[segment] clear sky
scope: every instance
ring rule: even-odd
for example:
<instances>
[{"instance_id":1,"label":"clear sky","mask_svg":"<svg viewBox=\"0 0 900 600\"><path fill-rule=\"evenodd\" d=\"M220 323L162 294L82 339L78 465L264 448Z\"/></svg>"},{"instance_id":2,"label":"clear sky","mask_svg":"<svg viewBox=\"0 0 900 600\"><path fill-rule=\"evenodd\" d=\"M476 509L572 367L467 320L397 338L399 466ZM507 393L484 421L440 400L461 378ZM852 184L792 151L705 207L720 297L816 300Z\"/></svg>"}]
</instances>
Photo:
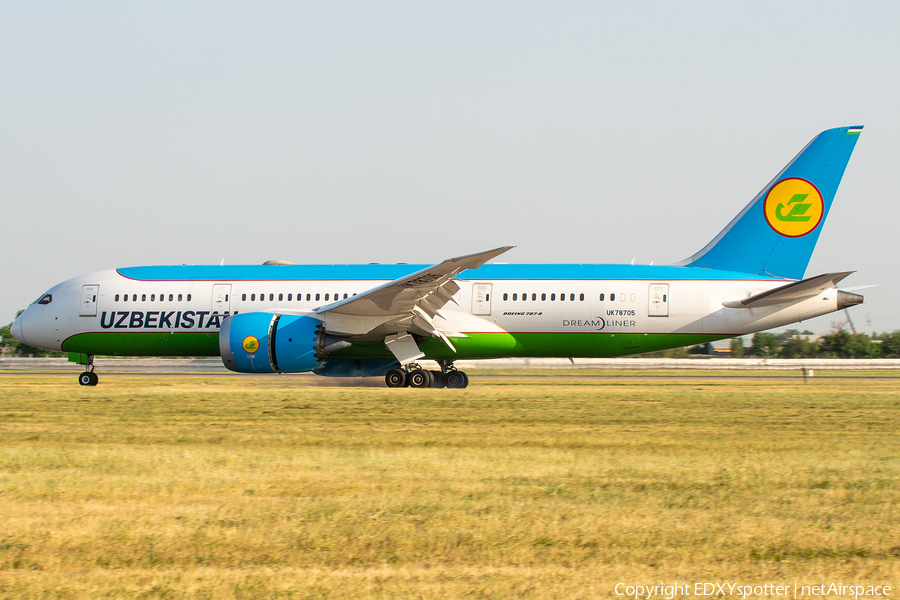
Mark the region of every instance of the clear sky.
<instances>
[{"instance_id":1,"label":"clear sky","mask_svg":"<svg viewBox=\"0 0 900 600\"><path fill-rule=\"evenodd\" d=\"M3 240L0 321L5 323L54 283L105 268L149 264L258 263L275 258L308 263L437 262L445 258L514 243L508 262L675 262L702 248L818 132L835 126L865 125L806 275L856 269L844 285L887 284L866 292L867 304L850 311L860 330L870 312L874 331L900 330L898 287L900 92L900 2L850 2L300 2L7 2L0 4L0 175ZM823 334L842 316L829 315L803 325Z\"/></svg>"}]
</instances>

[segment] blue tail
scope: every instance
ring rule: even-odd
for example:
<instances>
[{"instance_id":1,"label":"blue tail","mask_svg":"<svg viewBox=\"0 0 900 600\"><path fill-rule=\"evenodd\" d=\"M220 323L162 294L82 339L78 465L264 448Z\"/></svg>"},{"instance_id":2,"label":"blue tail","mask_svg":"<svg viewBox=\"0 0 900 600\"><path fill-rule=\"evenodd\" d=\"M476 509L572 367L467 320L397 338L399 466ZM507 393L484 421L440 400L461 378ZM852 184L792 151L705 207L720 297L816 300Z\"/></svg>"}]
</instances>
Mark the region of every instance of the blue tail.
<instances>
[{"instance_id":1,"label":"blue tail","mask_svg":"<svg viewBox=\"0 0 900 600\"><path fill-rule=\"evenodd\" d=\"M837 128L824 131L815 138L704 248L679 264L683 266L706 268L767 275L792 279L802 279L848 162L862 129L862 126Z\"/></svg>"}]
</instances>

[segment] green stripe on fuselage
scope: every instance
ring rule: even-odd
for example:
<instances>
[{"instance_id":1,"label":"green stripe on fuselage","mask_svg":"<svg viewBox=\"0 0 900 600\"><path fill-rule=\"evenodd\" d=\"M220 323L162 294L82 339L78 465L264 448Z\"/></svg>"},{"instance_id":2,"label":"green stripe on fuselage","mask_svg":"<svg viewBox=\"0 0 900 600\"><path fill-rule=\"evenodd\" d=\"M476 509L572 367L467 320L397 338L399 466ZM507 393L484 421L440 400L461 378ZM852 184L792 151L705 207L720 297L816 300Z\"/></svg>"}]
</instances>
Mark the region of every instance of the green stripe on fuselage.
<instances>
[{"instance_id":1,"label":"green stripe on fuselage","mask_svg":"<svg viewBox=\"0 0 900 600\"><path fill-rule=\"evenodd\" d=\"M69 338L62 345L63 351L100 355L141 356L219 356L219 336L217 331L209 332L100 332L79 334Z\"/></svg>"},{"instance_id":2,"label":"green stripe on fuselage","mask_svg":"<svg viewBox=\"0 0 900 600\"><path fill-rule=\"evenodd\" d=\"M421 341L420 348L428 359L464 360L468 359L514 357L556 357L601 358L630 355L710 342L728 337L724 335L691 334L595 333L472 333L463 338L453 338L452 342L457 350L456 354L438 339L430 338ZM64 341L63 351L99 355L148 356L219 356L218 332L183 332L173 333L151 332L97 332L77 335ZM382 342L359 343L329 355L335 358L390 358L391 355Z\"/></svg>"}]
</instances>

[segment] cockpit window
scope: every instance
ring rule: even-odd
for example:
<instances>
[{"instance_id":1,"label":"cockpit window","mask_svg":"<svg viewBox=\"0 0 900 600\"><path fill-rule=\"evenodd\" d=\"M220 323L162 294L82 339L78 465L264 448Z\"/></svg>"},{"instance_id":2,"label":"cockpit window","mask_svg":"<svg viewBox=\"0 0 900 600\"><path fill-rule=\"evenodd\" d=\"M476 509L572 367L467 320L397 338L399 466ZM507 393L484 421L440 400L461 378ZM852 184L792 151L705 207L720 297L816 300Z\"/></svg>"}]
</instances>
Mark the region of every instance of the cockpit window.
<instances>
[{"instance_id":1,"label":"cockpit window","mask_svg":"<svg viewBox=\"0 0 900 600\"><path fill-rule=\"evenodd\" d=\"M37 304L46 305L46 304L50 304L52 301L52 295L50 294L46 294L40 298L37 302Z\"/></svg>"}]
</instances>

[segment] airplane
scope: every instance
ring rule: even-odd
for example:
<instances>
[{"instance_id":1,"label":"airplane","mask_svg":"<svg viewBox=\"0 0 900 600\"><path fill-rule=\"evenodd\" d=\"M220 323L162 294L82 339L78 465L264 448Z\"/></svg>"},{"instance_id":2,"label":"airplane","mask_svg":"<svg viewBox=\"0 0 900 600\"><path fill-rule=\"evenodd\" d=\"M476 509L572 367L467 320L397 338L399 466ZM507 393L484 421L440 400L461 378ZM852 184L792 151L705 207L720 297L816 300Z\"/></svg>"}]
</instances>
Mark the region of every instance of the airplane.
<instances>
[{"instance_id":1,"label":"airplane","mask_svg":"<svg viewBox=\"0 0 900 600\"><path fill-rule=\"evenodd\" d=\"M864 296L836 287L851 271L803 277L862 126L827 129L810 142L706 246L682 262L670 265L560 264L521 264L489 263L513 247L507 246L446 260L438 264L299 265L278 261L242 266L143 266L112 269L70 279L47 290L16 319L10 330L16 339L33 346L69 353L69 359L84 366L78 383L96 386L95 355L160 356L220 356L226 368L239 373L312 373L333 377L384 376L387 387L467 387L468 376L454 367L454 361L508 357L615 357L705 343L787 325L861 304ZM440 371L422 369L420 360L437 361Z\"/></svg>"}]
</instances>

